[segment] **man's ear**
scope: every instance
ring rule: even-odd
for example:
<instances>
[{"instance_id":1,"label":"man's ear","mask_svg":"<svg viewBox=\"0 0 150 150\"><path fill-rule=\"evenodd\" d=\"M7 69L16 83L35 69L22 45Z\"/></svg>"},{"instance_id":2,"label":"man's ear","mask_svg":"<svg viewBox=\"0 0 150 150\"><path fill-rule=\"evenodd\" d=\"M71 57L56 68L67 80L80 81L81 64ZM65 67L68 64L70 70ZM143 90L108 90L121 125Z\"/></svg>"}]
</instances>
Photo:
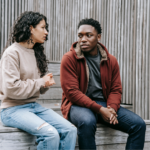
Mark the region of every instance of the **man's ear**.
<instances>
[{"instance_id":1,"label":"man's ear","mask_svg":"<svg viewBox=\"0 0 150 150\"><path fill-rule=\"evenodd\" d=\"M99 42L101 39L101 34L98 34L97 38Z\"/></svg>"}]
</instances>

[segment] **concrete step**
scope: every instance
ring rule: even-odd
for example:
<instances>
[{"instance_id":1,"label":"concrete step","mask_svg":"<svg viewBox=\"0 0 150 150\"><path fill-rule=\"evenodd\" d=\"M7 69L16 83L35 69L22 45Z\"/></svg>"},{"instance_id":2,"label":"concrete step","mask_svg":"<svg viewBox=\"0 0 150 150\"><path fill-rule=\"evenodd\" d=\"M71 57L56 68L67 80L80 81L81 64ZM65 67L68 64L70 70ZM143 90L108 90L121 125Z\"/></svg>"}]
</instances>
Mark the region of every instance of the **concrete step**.
<instances>
[{"instance_id":1,"label":"concrete step","mask_svg":"<svg viewBox=\"0 0 150 150\"><path fill-rule=\"evenodd\" d=\"M21 130L17 129L18 128L4 127L0 122L0 150L36 150L36 146L35 141L36 137L29 134ZM120 131L114 130L105 126L98 124L97 130L96 133L96 141L97 149L100 150L122 150L125 148L125 144L127 140L127 137L128 135ZM150 120L145 120L145 121L147 125L146 137L145 142L145 146L144 150L150 150L149 148L150 146ZM78 149L78 142L76 142L76 149Z\"/></svg>"}]
</instances>

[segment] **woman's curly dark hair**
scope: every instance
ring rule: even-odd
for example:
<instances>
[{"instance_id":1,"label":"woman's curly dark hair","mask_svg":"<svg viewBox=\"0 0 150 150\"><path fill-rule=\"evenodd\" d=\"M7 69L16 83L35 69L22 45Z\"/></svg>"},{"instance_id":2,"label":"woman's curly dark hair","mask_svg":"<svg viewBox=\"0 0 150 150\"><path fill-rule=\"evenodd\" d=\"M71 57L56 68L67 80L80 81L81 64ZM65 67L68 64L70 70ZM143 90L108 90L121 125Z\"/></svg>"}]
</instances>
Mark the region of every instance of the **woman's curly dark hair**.
<instances>
[{"instance_id":1,"label":"woman's curly dark hair","mask_svg":"<svg viewBox=\"0 0 150 150\"><path fill-rule=\"evenodd\" d=\"M7 43L6 48L8 47L8 43L13 42L11 43L18 42L26 42L30 41L31 32L30 31L30 27L31 25L35 28L39 23L41 21L44 19L46 23L46 29L48 33L48 27L47 18L43 15L37 12L27 11L23 13L18 17L14 24L12 32L10 35L9 39ZM44 53L44 48L42 44L40 43L36 43L33 48L34 50L37 63L37 65L41 73L41 77L45 75L48 70L48 61L46 59L46 55ZM46 37L46 41L48 39L47 35ZM31 41L32 43L32 40Z\"/></svg>"}]
</instances>

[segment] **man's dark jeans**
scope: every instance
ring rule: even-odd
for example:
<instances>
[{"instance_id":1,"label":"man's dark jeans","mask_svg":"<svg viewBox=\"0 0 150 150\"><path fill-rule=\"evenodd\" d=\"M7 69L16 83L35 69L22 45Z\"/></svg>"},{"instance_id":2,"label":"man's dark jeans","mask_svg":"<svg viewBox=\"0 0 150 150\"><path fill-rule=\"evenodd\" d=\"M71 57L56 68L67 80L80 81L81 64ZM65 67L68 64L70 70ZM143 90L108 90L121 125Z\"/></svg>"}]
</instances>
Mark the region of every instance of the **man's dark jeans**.
<instances>
[{"instance_id":1,"label":"man's dark jeans","mask_svg":"<svg viewBox=\"0 0 150 150\"><path fill-rule=\"evenodd\" d=\"M74 105L72 105L71 108L69 115L69 119L78 129L78 137L79 149L86 149L84 150L92 149L92 150L96 149L95 138L96 127L96 123L99 122L114 129L116 129L124 132L129 134L129 136L127 140L126 147L127 150L142 150L144 146L145 136L146 125L142 118L137 115L134 113L122 107L121 106L117 113L118 117L117 118L119 123L116 125L111 124L104 122L100 114L96 114L91 111L90 109ZM106 102L96 101L96 102L104 107L108 107L106 105Z\"/></svg>"}]
</instances>

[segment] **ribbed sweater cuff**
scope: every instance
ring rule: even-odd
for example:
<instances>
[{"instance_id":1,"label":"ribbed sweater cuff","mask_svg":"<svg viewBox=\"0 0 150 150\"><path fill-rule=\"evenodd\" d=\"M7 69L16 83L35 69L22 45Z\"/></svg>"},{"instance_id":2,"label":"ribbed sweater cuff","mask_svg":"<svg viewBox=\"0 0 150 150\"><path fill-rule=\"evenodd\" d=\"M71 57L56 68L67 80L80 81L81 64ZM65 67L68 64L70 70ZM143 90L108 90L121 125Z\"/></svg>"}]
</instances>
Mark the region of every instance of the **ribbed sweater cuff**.
<instances>
[{"instance_id":1,"label":"ribbed sweater cuff","mask_svg":"<svg viewBox=\"0 0 150 150\"><path fill-rule=\"evenodd\" d=\"M43 78L39 78L41 79L38 79L38 82L40 86L40 88L45 85L45 82Z\"/></svg>"}]
</instances>

